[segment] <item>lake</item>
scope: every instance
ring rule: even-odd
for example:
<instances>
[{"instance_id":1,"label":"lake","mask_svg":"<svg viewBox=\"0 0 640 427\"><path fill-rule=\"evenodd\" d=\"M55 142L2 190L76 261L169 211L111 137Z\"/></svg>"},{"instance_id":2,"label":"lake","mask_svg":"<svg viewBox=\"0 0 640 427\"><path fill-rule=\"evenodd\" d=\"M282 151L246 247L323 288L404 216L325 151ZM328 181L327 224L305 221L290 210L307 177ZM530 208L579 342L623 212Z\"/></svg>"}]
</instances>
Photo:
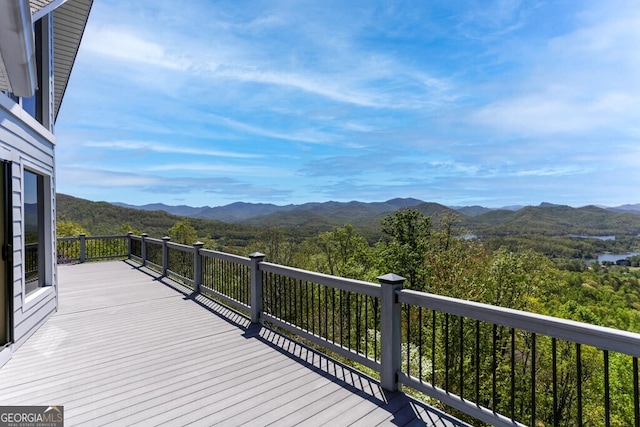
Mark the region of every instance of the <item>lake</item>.
<instances>
[{"instance_id":1,"label":"lake","mask_svg":"<svg viewBox=\"0 0 640 427\"><path fill-rule=\"evenodd\" d=\"M602 254L598 256L598 261L600 264L604 262L611 262L615 263L619 260L623 260L629 257L637 255L640 255L640 252L627 252L629 253L614 254L610 253Z\"/></svg>"},{"instance_id":2,"label":"lake","mask_svg":"<svg viewBox=\"0 0 640 427\"><path fill-rule=\"evenodd\" d=\"M608 240L616 240L616 239L615 235L599 236L579 235L570 235L570 237L586 239L596 239L605 241Z\"/></svg>"}]
</instances>

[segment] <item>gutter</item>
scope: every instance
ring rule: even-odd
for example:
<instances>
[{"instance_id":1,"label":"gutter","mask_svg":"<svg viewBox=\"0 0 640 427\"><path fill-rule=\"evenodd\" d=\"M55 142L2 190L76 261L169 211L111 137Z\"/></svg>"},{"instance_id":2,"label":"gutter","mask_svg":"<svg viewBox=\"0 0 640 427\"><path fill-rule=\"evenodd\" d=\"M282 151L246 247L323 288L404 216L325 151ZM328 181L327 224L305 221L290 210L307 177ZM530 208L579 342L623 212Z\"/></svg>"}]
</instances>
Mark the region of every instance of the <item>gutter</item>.
<instances>
[{"instance_id":1,"label":"gutter","mask_svg":"<svg viewBox=\"0 0 640 427\"><path fill-rule=\"evenodd\" d=\"M28 98L33 96L37 87L37 72L35 52L35 45L32 19L28 0L0 0L0 50L10 90L15 95Z\"/></svg>"}]
</instances>

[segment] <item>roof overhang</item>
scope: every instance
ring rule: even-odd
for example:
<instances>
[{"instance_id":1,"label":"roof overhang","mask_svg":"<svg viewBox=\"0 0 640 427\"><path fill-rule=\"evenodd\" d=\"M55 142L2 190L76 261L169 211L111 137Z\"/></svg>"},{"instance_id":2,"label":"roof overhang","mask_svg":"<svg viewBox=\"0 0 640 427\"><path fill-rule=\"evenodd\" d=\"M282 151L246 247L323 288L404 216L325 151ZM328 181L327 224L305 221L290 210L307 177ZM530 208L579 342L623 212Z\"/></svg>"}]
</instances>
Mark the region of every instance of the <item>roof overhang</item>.
<instances>
[{"instance_id":1,"label":"roof overhang","mask_svg":"<svg viewBox=\"0 0 640 427\"><path fill-rule=\"evenodd\" d=\"M37 87L37 72L35 56L35 48L32 19L29 0L0 0L0 90L6 90L23 97L29 97L33 96Z\"/></svg>"},{"instance_id":2,"label":"roof overhang","mask_svg":"<svg viewBox=\"0 0 640 427\"><path fill-rule=\"evenodd\" d=\"M54 8L53 13L54 65L54 117L57 118L60 107L79 48L82 37L87 23L93 0L60 0L51 2L45 9Z\"/></svg>"}]
</instances>

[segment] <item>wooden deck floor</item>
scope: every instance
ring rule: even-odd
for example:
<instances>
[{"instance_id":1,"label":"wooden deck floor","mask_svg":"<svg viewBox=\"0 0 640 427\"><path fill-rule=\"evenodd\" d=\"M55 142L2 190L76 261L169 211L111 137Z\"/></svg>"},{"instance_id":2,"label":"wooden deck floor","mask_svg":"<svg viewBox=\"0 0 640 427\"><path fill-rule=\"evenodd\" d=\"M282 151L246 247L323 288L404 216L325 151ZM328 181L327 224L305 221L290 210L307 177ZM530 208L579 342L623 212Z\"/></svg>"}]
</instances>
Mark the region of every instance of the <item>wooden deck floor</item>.
<instances>
[{"instance_id":1,"label":"wooden deck floor","mask_svg":"<svg viewBox=\"0 0 640 427\"><path fill-rule=\"evenodd\" d=\"M246 318L201 296L190 295L188 289L127 262L116 261L59 267L60 287L60 310L20 348L0 371L0 405L64 405L66 425L271 425L408 425L453 426L461 423L401 393L384 394L378 382L263 327L250 326Z\"/></svg>"}]
</instances>

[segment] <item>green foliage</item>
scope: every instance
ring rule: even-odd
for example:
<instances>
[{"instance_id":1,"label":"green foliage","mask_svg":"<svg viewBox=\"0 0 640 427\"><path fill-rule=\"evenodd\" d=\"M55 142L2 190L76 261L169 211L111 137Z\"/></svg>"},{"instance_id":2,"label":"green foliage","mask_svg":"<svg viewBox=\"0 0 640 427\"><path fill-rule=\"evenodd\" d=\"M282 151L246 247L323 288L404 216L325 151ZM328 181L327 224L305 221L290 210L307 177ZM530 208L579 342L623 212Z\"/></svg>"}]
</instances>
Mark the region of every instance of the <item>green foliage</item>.
<instances>
[{"instance_id":1,"label":"green foliage","mask_svg":"<svg viewBox=\"0 0 640 427\"><path fill-rule=\"evenodd\" d=\"M86 229L79 224L72 221L64 220L57 220L56 223L56 233L57 237L76 237L81 234L90 235Z\"/></svg>"},{"instance_id":2,"label":"green foliage","mask_svg":"<svg viewBox=\"0 0 640 427\"><path fill-rule=\"evenodd\" d=\"M57 221L71 221L78 224L93 235L123 235L132 230L137 236L143 232L154 238L161 238L169 234L168 230L178 222L187 218L168 214L162 211L143 211L116 206L105 202L93 202L62 194L56 194L56 206ZM238 252L238 247L245 247L263 229L237 224L230 224L218 221L190 218L189 222L196 231L201 240L206 243L209 248L227 250L231 252ZM289 236L296 233L288 233Z\"/></svg>"},{"instance_id":3,"label":"green foliage","mask_svg":"<svg viewBox=\"0 0 640 427\"><path fill-rule=\"evenodd\" d=\"M172 242L181 244L186 245L192 245L198 241L198 237L197 232L194 227L190 224L189 220L184 219L176 222L168 231L168 235L171 239Z\"/></svg>"},{"instance_id":4,"label":"green foliage","mask_svg":"<svg viewBox=\"0 0 640 427\"><path fill-rule=\"evenodd\" d=\"M298 245L286 236L285 232L279 228L267 228L260 233L258 238L250 242L246 250L247 253L259 252L266 254L266 261L289 266L292 266Z\"/></svg>"},{"instance_id":5,"label":"green foliage","mask_svg":"<svg viewBox=\"0 0 640 427\"><path fill-rule=\"evenodd\" d=\"M381 258L384 266L389 272L393 272L407 278L407 287L421 291L427 289L427 279L429 272L425 257L430 239L432 228L431 218L426 216L418 211L410 208L406 208L398 211L382 219L382 231L390 238L387 244L380 247L382 254Z\"/></svg>"},{"instance_id":6,"label":"green foliage","mask_svg":"<svg viewBox=\"0 0 640 427\"><path fill-rule=\"evenodd\" d=\"M337 227L329 232L320 233L314 242L319 251L315 264L317 271L337 276L362 280L374 280L375 276L374 266L372 251L364 237L358 234L352 225L347 224L343 227ZM372 271L374 276L371 275Z\"/></svg>"}]
</instances>

